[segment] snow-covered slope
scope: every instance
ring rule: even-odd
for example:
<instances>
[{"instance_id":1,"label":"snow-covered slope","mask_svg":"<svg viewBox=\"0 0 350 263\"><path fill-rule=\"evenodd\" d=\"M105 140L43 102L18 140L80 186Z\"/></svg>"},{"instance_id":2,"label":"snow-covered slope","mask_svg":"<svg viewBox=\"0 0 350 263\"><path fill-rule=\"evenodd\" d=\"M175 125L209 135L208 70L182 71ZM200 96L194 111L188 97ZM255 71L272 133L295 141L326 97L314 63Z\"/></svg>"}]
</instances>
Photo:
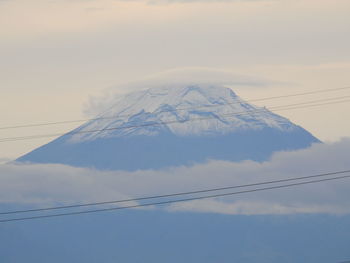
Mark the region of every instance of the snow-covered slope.
<instances>
[{"instance_id":1,"label":"snow-covered slope","mask_svg":"<svg viewBox=\"0 0 350 263\"><path fill-rule=\"evenodd\" d=\"M82 133L75 134L70 138L70 142L75 143L94 140L98 138L104 138L143 135L154 136L159 134L163 131L168 131L177 136L187 136L220 135L240 130L256 130L268 127L277 129L283 131L290 131L297 127L290 122L290 121L263 108L259 108L247 103L241 99L229 88L214 86L202 86L189 85L191 86L155 88L128 94L120 98L112 108L100 115L101 119L92 120L84 125L78 131ZM85 131L97 130L108 129L104 131L93 133L85 133Z\"/></svg>"},{"instance_id":2,"label":"snow-covered slope","mask_svg":"<svg viewBox=\"0 0 350 263\"><path fill-rule=\"evenodd\" d=\"M263 108L256 107L240 99L231 89L219 86L205 85L185 85L174 87L170 86L145 90L128 94L119 98L114 105L94 119L82 125L72 132L49 143L18 159L18 161L26 161L44 163L62 163L77 166L88 166L103 169L120 169L124 170L155 169L178 165L186 165L211 159L238 161L246 159L261 161L268 159L274 151L298 149L308 147L312 142L320 142L304 129L292 123L288 120Z\"/></svg>"}]
</instances>

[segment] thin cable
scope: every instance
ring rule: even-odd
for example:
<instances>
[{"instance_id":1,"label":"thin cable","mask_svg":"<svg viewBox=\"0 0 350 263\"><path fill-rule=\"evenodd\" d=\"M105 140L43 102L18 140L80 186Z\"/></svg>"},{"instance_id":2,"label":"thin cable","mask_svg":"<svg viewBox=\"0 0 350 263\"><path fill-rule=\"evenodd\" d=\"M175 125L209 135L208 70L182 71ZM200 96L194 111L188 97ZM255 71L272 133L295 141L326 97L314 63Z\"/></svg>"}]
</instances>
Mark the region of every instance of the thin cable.
<instances>
[{"instance_id":1,"label":"thin cable","mask_svg":"<svg viewBox=\"0 0 350 263\"><path fill-rule=\"evenodd\" d=\"M298 109L309 108L313 107L329 105L336 104L345 103L350 101L350 100L343 100L341 101L340 99L340 101L325 103L314 104L302 106L294 107L289 107L289 106L285 108L281 108L273 109L275 111L283 111L293 109Z\"/></svg>"},{"instance_id":2,"label":"thin cable","mask_svg":"<svg viewBox=\"0 0 350 263\"><path fill-rule=\"evenodd\" d=\"M304 182L288 184L254 189L228 193L209 195L197 197L188 198L172 200L142 204L119 207L117 207L100 209L66 213L56 214L43 215L27 217L23 217L7 219L0 220L0 223L18 221L31 220L36 219L58 217L74 215L87 214L109 211L135 208L151 206L169 204L190 201L206 199L220 197L236 195L247 193L262 191L277 189L290 187L303 185L316 183L341 179L350 178L350 174L345 176L342 176L331 178L315 180Z\"/></svg>"},{"instance_id":3,"label":"thin cable","mask_svg":"<svg viewBox=\"0 0 350 263\"><path fill-rule=\"evenodd\" d=\"M181 123L196 121L206 120L210 119L214 119L217 117L232 117L237 116L252 115L256 113L260 113L270 111L267 109L262 109L260 110L249 111L239 112L235 112L231 113L205 117L191 119L185 120L178 120L163 122L154 122L137 125L123 126L107 128L91 130L83 131L77 131L75 130L65 133L48 134L36 135L17 137L12 137L4 138L0 139L0 143L5 142L21 140L36 139L41 138L61 136L65 136L77 134L93 133L98 132L103 132L113 130L122 130L136 128L155 126L161 126L166 124ZM274 108L270 108L270 110L279 111L304 108L319 106L349 102L350 100L342 100L344 101L339 101L309 105L298 107L290 107L296 105L303 105L309 103L306 102L281 106L277 106Z\"/></svg>"},{"instance_id":4,"label":"thin cable","mask_svg":"<svg viewBox=\"0 0 350 263\"><path fill-rule=\"evenodd\" d=\"M0 127L0 130L10 129L23 128L54 125L63 124L82 122L98 120L105 119L111 119L127 117L133 116L133 114L129 114L125 115L120 115L116 117L102 117L83 119L73 120L59 121L55 122L51 122L32 124L9 126ZM329 92L350 89L350 87L341 87L343 88L327 89L316 91L300 93L285 95L271 97L259 98L261 99L243 100L249 102L263 101L283 98L300 96ZM159 113L168 112L188 110L201 108L212 107L218 107L220 106L237 104L240 102L233 102L231 103L227 103L215 105L206 105L195 107L182 108L178 108L166 110L159 111Z\"/></svg>"},{"instance_id":5,"label":"thin cable","mask_svg":"<svg viewBox=\"0 0 350 263\"><path fill-rule=\"evenodd\" d=\"M206 120L210 119L214 119L217 117L231 117L238 116L251 115L256 113L260 113L270 111L267 109L259 109L259 110L239 112L235 112L213 116L204 117L185 120L178 120L163 122L154 122L137 125L123 126L107 128L91 130L83 131L78 131L74 130L66 133L44 134L27 136L15 137L0 138L0 143L4 142L8 142L22 140L26 140L44 138L50 137L65 136L77 134L93 133L98 132L103 132L113 130L124 130L128 129L145 127L154 126L161 126L166 124L181 123L196 121ZM305 105L309 103L314 103L317 101L325 101L323 100L314 100L316 101L305 102L278 106L270 108L270 110L279 111L294 109L305 108L325 105L336 104L342 103L349 102L350 100L343 100L326 103L322 103L310 105ZM298 105L304 105L300 107L294 107Z\"/></svg>"},{"instance_id":6,"label":"thin cable","mask_svg":"<svg viewBox=\"0 0 350 263\"><path fill-rule=\"evenodd\" d=\"M284 182L300 180L321 177L332 175L342 174L346 173L350 173L350 170L343 170L345 171L340 171L313 175L307 176L290 178L277 180L268 181L256 183L226 187L214 188L184 192L168 194L151 196L147 197L141 197L129 199L118 200L98 202L72 205L51 207L34 209L21 210L2 212L0 212L0 215L4 215L22 213L34 212L54 210L63 209L83 207L109 204L122 203L126 202L146 200L153 199L164 198L177 196L188 195L218 191L256 186L260 185L280 183Z\"/></svg>"},{"instance_id":7,"label":"thin cable","mask_svg":"<svg viewBox=\"0 0 350 263\"><path fill-rule=\"evenodd\" d=\"M313 178L346 173L350 173L350 170L346 170L344 171L340 171L307 176L292 178L283 179L256 183L241 185L225 187L207 189L203 190L199 190L187 192L174 193L170 194L152 196L148 197L142 197L130 199L118 200L99 202L83 204L72 205L43 208L35 209L21 210L4 212L0 212L0 215L11 214L22 213L33 212L53 210L62 209L82 207L100 205L126 202L135 201L147 200L151 199L171 197L184 195L188 195L202 193L217 191L232 189L248 187L268 184L279 183L298 180Z\"/></svg>"},{"instance_id":8,"label":"thin cable","mask_svg":"<svg viewBox=\"0 0 350 263\"><path fill-rule=\"evenodd\" d=\"M322 93L327 92L341 90L349 89L350 87L349 85L349 87L345 87L333 89L325 89L317 91L307 92L294 94L284 95L279 96L269 97L258 99L250 100L253 101L261 101L275 99L290 97L301 96L305 95L309 95L318 93Z\"/></svg>"}]
</instances>

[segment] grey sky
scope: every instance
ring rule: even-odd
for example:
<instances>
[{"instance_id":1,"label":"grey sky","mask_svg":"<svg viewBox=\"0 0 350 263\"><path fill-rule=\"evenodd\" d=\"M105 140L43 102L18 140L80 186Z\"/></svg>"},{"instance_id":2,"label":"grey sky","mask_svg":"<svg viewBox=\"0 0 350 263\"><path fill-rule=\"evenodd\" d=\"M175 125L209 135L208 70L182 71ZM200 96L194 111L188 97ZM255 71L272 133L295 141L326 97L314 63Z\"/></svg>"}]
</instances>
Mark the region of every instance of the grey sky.
<instances>
[{"instance_id":1,"label":"grey sky","mask_svg":"<svg viewBox=\"0 0 350 263\"><path fill-rule=\"evenodd\" d=\"M269 80L280 85L249 88L237 87L237 93L246 98L253 98L327 88L336 88L349 85L350 59L350 21L349 17L350 3L346 0L294 1L290 0L272 1L261 1L193 2L152 5L147 1L125 1L103 0L78 1L12 0L1 2L0 15L0 88L1 92L0 115L3 126L56 120L79 119L83 114L83 106L90 96L96 96L111 86L124 87L120 84L142 79L149 75L175 68L200 67L230 71L234 75L245 75ZM343 105L308 111L298 111L283 113L287 117L308 129L322 140L336 140L350 134L350 127L340 116L350 110L349 106ZM48 141L48 140L2 144L1 157L16 157ZM75 126L66 126L47 129L0 132L1 137L64 131Z\"/></svg>"}]
</instances>

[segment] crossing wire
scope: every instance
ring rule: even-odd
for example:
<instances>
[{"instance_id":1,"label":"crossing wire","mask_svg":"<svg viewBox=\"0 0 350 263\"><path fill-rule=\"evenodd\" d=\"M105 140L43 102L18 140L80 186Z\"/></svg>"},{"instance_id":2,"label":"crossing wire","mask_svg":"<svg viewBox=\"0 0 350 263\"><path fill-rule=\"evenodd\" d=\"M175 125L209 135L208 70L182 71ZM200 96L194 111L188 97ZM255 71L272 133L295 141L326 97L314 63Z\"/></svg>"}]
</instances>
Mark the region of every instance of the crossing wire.
<instances>
[{"instance_id":1,"label":"crossing wire","mask_svg":"<svg viewBox=\"0 0 350 263\"><path fill-rule=\"evenodd\" d=\"M21 210L12 211L0 212L0 215L4 215L24 213L35 212L39 212L53 210L66 209L93 206L121 203L154 199L165 198L186 195L191 195L195 194L226 190L233 189L250 187L255 186L280 183L291 181L303 180L307 179L323 177L333 175L337 175L346 173L350 173L350 170L342 170L344 171L339 171L319 174L299 177L295 177L283 179L262 182L240 185L223 187L206 189L191 191L175 193L143 197L134 198L130 199L116 200L100 202L89 203L72 205L60 206L42 208Z\"/></svg>"},{"instance_id":2,"label":"crossing wire","mask_svg":"<svg viewBox=\"0 0 350 263\"><path fill-rule=\"evenodd\" d=\"M343 179L350 178L350 175L341 176L330 178L314 180L303 182L287 184L275 186L261 188L257 188L253 189L227 193L207 195L196 197L187 198L155 202L133 205L107 208L91 210L72 212L56 214L49 214L34 216L5 219L0 220L0 223L19 221L48 218L78 215L86 214L97 213L116 210L122 210L127 209L144 207L151 206L155 206L169 204L206 199L220 197L236 195L255 192L271 190L284 188L303 185Z\"/></svg>"},{"instance_id":3,"label":"crossing wire","mask_svg":"<svg viewBox=\"0 0 350 263\"><path fill-rule=\"evenodd\" d=\"M116 119L115 115L110 117L100 117L84 119L74 120L70 120L51 122L31 124L8 126L0 127L0 130L23 128L54 125L74 123L81 122L92 121L106 119ZM350 87L340 87L342 88L326 89L308 92L284 95L269 97L247 100L249 102L253 102L271 100L285 98L302 96L320 93L324 93L329 92L345 90L350 89ZM212 107L216 107L226 105L234 105L240 102L234 102L230 103L227 103L215 105L204 105L196 107L178 108L158 111L161 113L166 112L181 111L201 108ZM128 114L124 115L120 115L116 118L129 117L134 114Z\"/></svg>"},{"instance_id":4,"label":"crossing wire","mask_svg":"<svg viewBox=\"0 0 350 263\"><path fill-rule=\"evenodd\" d=\"M75 130L65 133L46 134L26 136L14 137L0 138L0 143L5 142L9 142L23 140L27 140L43 138L52 137L73 135L76 134L84 134L100 132L104 132L114 130L124 130L128 129L145 127L156 126L161 126L167 124L182 123L196 121L206 120L210 119L214 119L218 117L232 117L237 116L252 115L258 113L268 112L268 110L264 108L264 109L255 110L249 111L235 112L224 114L212 116L197 118L190 119L178 120L159 122L153 122L135 125L123 126L99 129L89 130ZM279 111L315 107L334 104L345 103L350 101L350 100L340 100L331 102L321 103L317 103L315 102L329 100L334 100L335 98L331 99L325 99L299 103L278 106L270 108L270 110Z\"/></svg>"}]
</instances>

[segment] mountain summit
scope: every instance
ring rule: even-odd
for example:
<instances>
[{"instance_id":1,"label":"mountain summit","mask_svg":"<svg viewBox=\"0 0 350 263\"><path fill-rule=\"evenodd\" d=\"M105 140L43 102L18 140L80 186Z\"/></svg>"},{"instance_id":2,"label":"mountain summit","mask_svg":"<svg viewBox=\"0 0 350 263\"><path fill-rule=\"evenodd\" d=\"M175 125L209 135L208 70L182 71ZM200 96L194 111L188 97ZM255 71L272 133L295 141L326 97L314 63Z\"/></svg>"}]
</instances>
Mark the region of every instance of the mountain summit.
<instances>
[{"instance_id":1,"label":"mountain summit","mask_svg":"<svg viewBox=\"0 0 350 263\"><path fill-rule=\"evenodd\" d=\"M183 85L175 87L152 88L147 90L130 93L119 98L111 108L69 133L21 157L17 161L26 161L38 163L61 163L75 166L92 167L103 169L134 170L143 169L156 169L179 165L187 165L199 162L204 162L210 159L237 161L248 159L259 161L263 161L269 158L274 151L287 150L293 150L307 147L318 140L301 127L294 124L287 119L275 114L264 108L254 106L239 98L231 89L215 85Z\"/></svg>"}]
</instances>

